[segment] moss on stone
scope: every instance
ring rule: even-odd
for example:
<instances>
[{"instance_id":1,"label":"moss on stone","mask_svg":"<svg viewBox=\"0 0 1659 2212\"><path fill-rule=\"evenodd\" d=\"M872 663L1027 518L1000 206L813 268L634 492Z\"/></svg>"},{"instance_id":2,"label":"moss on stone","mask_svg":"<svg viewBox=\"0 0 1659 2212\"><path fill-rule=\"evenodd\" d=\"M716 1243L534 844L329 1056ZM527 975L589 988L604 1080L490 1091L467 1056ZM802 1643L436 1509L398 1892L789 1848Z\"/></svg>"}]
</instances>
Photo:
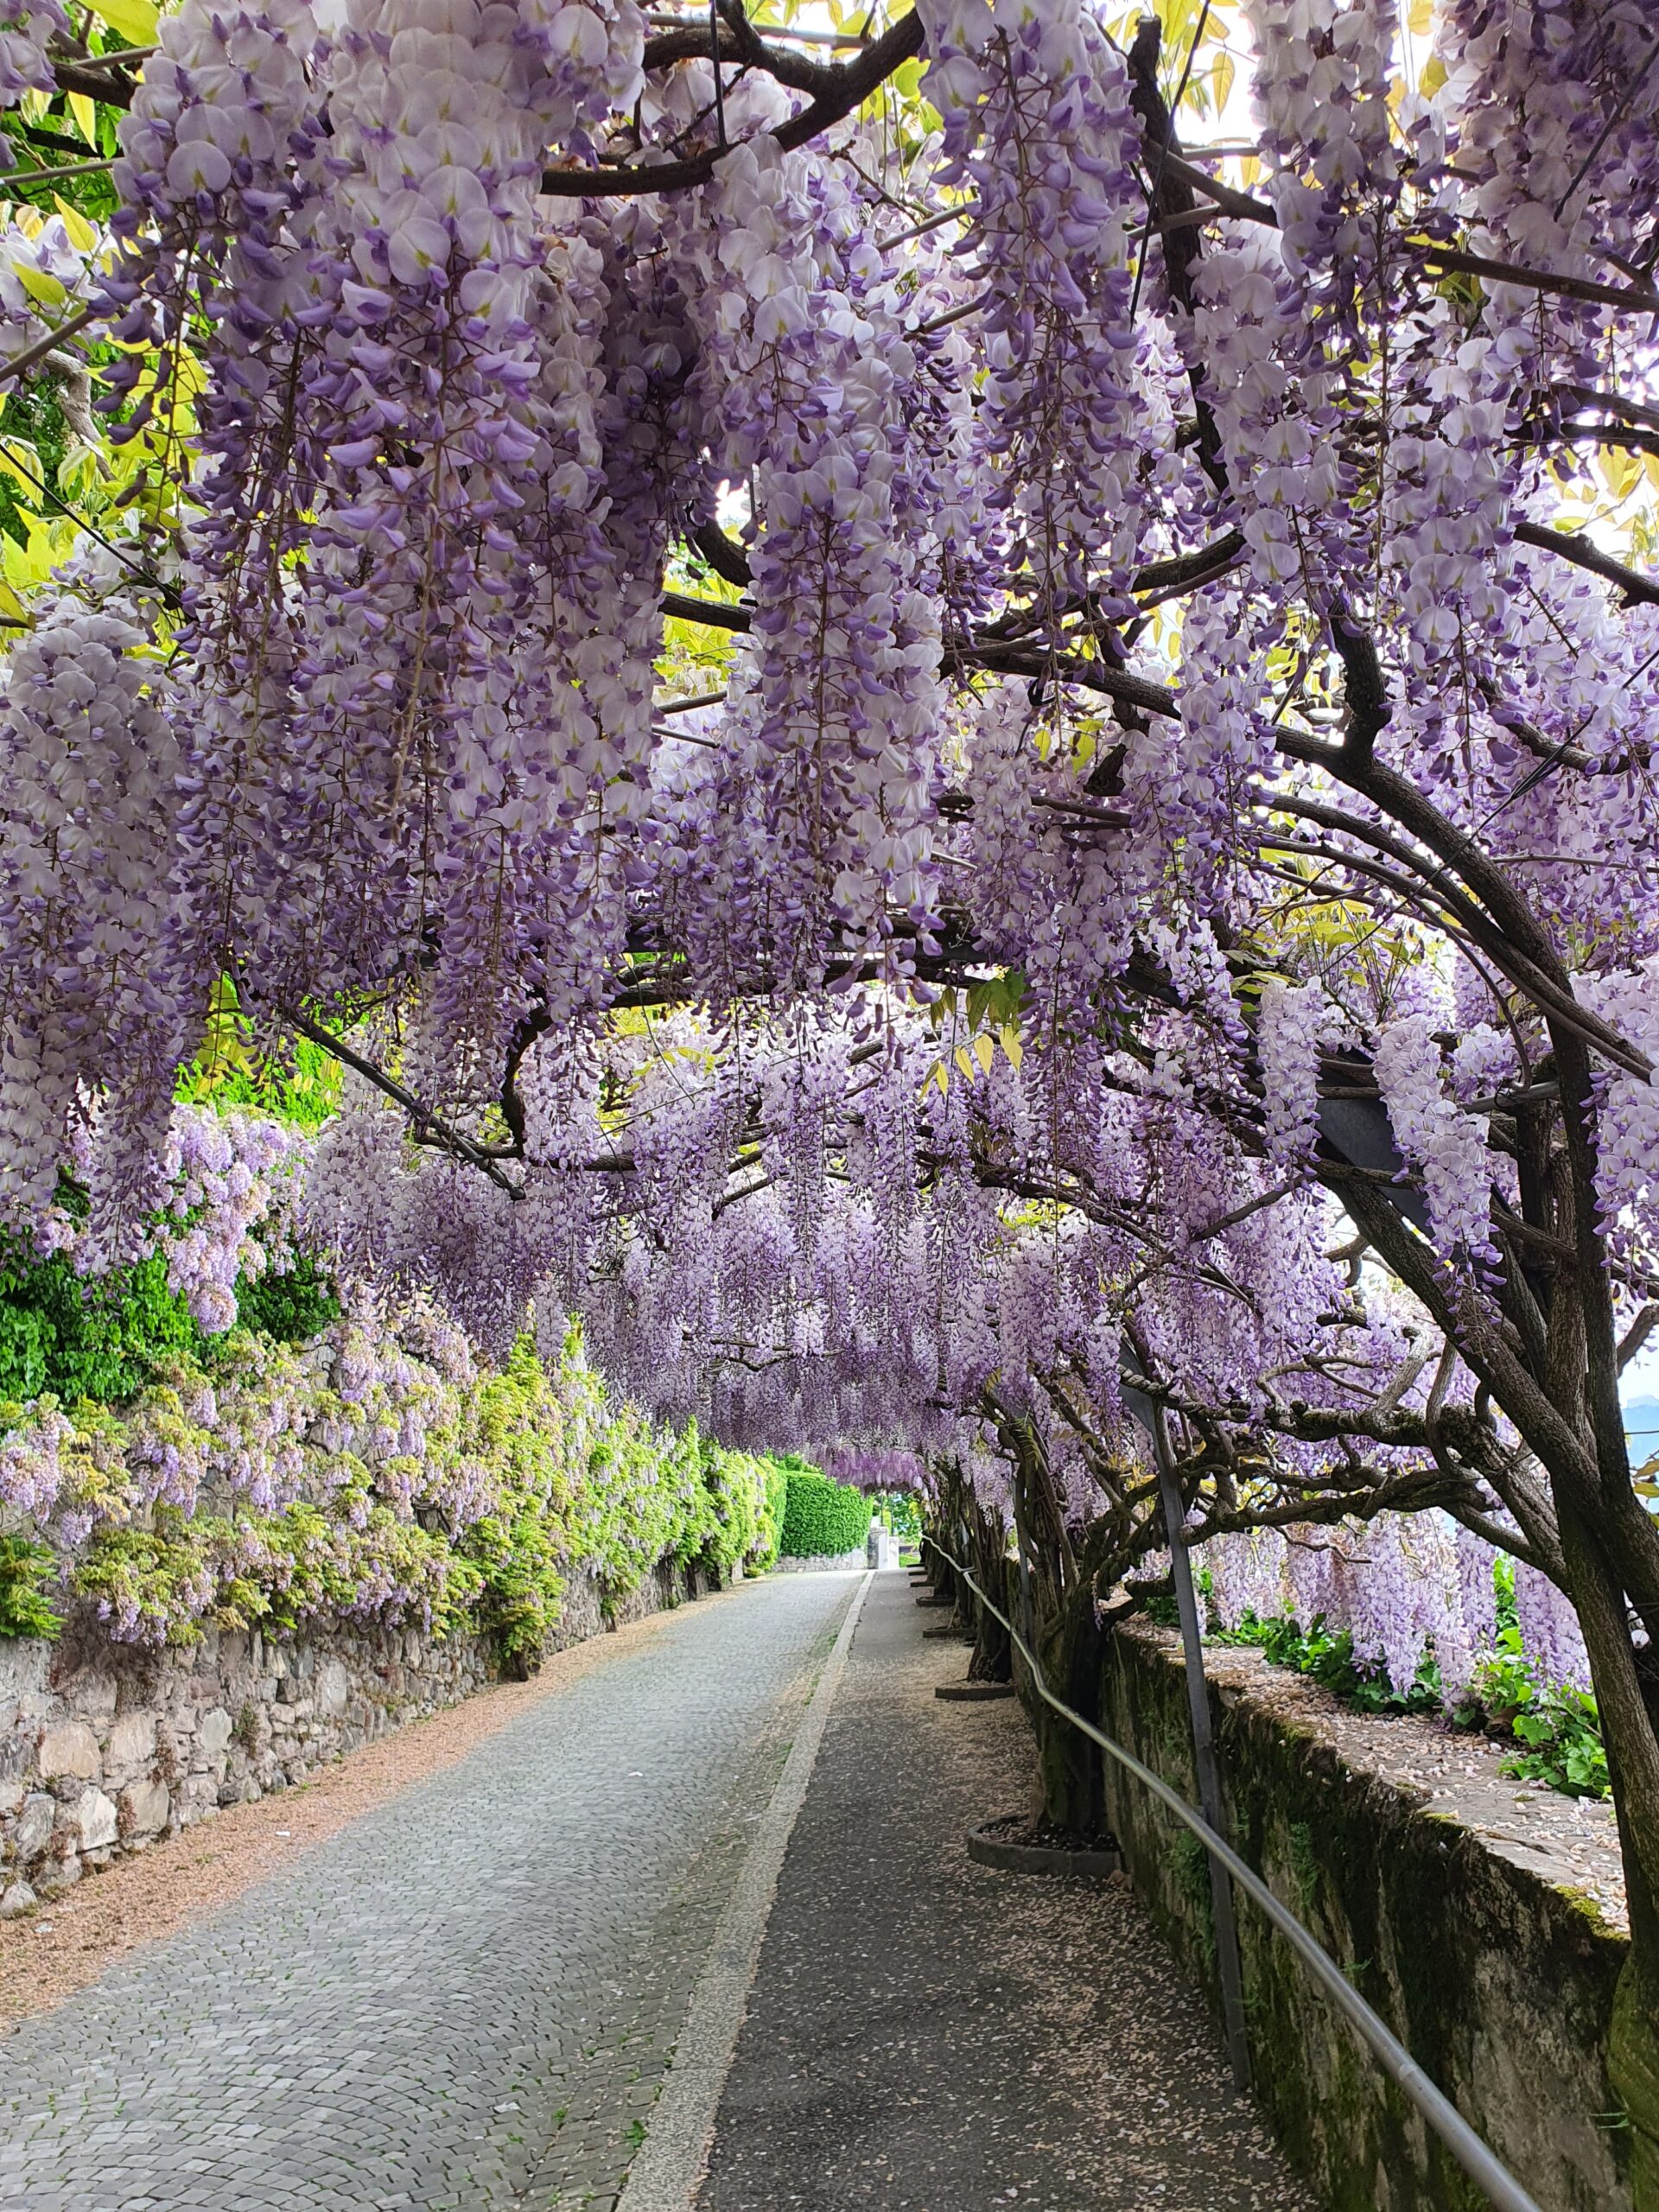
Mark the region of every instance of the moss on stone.
<instances>
[{"instance_id":1,"label":"moss on stone","mask_svg":"<svg viewBox=\"0 0 1659 2212\"><path fill-rule=\"evenodd\" d=\"M1408 1792L1351 1764L1305 1725L1288 1720L1245 1694L1213 1706L1230 1833L1430 2073L1526 2182L1547 2212L1617 2212L1630 2206L1624 2143L1610 2139L1607 2049L1616 1981L1628 1948L1592 1904L1486 1851L1472 1834ZM1323 1999L1293 1954L1246 1903L1240 1915L1241 1951L1257 2093L1289 2155L1314 2178L1334 2212L1470 2212L1484 2202ZM1154 1923L1216 2001L1214 1948L1206 1856L1134 1783L1115 1769L1108 1777L1108 1813ZM1103 1659L1101 1700L1107 1726L1177 1787L1191 1788L1190 1726L1179 1655L1141 1634L1118 1637Z\"/></svg>"}]
</instances>

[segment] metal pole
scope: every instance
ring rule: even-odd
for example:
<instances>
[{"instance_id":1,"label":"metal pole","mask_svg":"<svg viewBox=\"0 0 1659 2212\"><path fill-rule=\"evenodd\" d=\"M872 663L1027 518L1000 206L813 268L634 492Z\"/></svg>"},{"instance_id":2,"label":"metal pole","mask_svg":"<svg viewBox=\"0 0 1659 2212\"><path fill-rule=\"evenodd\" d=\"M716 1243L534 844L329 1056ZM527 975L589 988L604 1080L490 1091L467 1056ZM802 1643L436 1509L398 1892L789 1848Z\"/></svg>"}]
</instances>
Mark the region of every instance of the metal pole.
<instances>
[{"instance_id":1,"label":"metal pole","mask_svg":"<svg viewBox=\"0 0 1659 2212\"><path fill-rule=\"evenodd\" d=\"M1165 1410L1160 1403L1154 1407L1153 1433L1183 1648L1200 1808L1210 1828L1223 1833L1223 1810L1195 1592L1184 1529L1185 1510L1173 1472ZM1242 2094L1250 2084L1250 2063L1231 1881L1224 1866L1211 1853L1208 1861L1224 2024L1234 2087Z\"/></svg>"}]
</instances>

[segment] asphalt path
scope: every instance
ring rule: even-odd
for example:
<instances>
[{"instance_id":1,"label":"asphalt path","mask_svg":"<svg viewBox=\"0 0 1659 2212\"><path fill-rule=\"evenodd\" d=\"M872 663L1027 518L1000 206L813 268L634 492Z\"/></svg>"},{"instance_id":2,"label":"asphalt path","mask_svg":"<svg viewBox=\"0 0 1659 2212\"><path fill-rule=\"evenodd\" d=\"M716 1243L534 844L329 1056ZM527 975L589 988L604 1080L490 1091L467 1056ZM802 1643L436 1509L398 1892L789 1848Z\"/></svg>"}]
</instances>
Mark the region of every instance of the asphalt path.
<instances>
[{"instance_id":1,"label":"asphalt path","mask_svg":"<svg viewBox=\"0 0 1659 2212\"><path fill-rule=\"evenodd\" d=\"M1275 2149L1250 2104L1232 2095L1220 2039L1202 1998L1177 1967L1127 1886L988 1871L966 1858L969 1827L1027 1805L1033 1761L1028 1726L1013 1701L971 1705L935 1700L934 1685L963 1675L965 1649L921 1637L929 1619L901 1576L874 1577L783 1866L741 2036L719 2107L701 2212L1312 2212L1313 2201Z\"/></svg>"}]
</instances>

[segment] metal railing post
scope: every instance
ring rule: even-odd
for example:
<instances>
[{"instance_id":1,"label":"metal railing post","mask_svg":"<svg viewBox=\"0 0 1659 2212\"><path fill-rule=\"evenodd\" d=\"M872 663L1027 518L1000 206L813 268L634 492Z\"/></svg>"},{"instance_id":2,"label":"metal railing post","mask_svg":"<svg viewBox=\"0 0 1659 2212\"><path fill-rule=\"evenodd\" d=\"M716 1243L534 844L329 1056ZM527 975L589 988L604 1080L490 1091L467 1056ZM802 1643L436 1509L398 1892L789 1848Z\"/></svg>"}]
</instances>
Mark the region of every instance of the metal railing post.
<instances>
[{"instance_id":1,"label":"metal railing post","mask_svg":"<svg viewBox=\"0 0 1659 2212\"><path fill-rule=\"evenodd\" d=\"M1182 1644L1200 1808L1208 1824L1220 1834L1224 1828L1218 1771L1215 1758L1211 1711L1190 1554L1185 1540L1185 1510L1174 1477L1164 1409L1159 1405L1154 1413L1154 1439ZM1211 1853L1208 1865L1224 2025L1234 2085L1241 2094L1250 2087L1251 2069L1231 1881L1224 1866Z\"/></svg>"}]
</instances>

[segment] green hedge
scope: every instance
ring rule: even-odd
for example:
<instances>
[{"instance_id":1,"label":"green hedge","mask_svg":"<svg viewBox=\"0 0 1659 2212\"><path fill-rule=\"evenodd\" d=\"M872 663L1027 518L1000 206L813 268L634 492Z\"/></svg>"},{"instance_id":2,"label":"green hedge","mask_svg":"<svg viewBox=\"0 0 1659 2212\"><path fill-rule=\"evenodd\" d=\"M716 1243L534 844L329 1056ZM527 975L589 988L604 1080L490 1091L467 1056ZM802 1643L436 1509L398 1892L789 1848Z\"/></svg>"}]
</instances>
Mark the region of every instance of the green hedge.
<instances>
[{"instance_id":1,"label":"green hedge","mask_svg":"<svg viewBox=\"0 0 1659 2212\"><path fill-rule=\"evenodd\" d=\"M841 1554L862 1546L872 1518L869 1500L862 1492L840 1484L812 1469L800 1466L789 1468L780 1552L793 1558Z\"/></svg>"}]
</instances>

